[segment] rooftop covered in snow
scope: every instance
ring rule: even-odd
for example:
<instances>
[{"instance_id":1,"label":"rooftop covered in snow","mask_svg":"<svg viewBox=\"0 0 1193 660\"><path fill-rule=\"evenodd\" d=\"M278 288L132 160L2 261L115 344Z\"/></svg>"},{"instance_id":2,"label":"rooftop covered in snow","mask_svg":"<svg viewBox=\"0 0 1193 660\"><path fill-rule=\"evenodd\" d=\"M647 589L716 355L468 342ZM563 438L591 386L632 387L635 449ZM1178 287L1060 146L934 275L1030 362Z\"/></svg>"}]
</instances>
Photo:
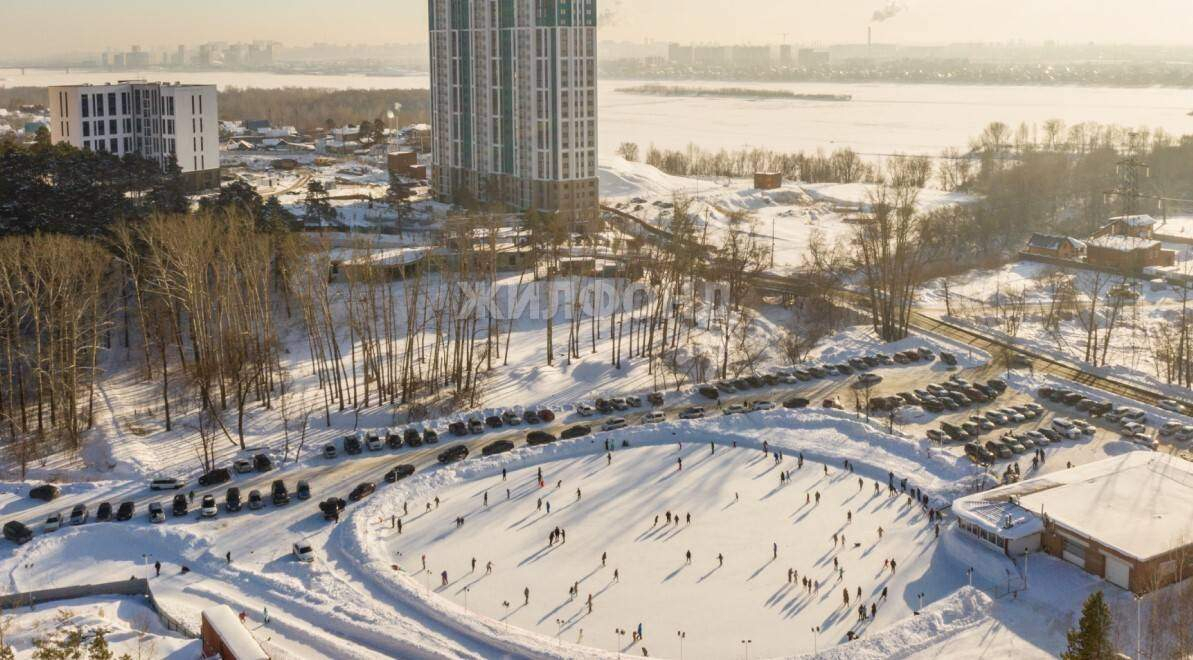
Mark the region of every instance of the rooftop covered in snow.
<instances>
[{"instance_id":1,"label":"rooftop covered in snow","mask_svg":"<svg viewBox=\"0 0 1193 660\"><path fill-rule=\"evenodd\" d=\"M1144 561L1193 542L1193 463L1169 454L1135 450L1129 453L961 498L954 502L953 509L958 516L1007 538L1018 538L1042 530L1042 515L1062 527L1092 539L1129 557ZM1014 524L1004 527L1008 513Z\"/></svg>"}]
</instances>

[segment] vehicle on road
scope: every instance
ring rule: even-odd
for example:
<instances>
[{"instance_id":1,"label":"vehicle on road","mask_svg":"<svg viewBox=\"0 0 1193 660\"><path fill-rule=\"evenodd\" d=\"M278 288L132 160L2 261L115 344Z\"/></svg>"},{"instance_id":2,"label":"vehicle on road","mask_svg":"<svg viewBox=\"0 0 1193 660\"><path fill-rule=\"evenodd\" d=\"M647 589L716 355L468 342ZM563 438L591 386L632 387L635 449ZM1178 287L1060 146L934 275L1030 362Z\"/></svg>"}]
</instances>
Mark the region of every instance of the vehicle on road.
<instances>
[{"instance_id":1,"label":"vehicle on road","mask_svg":"<svg viewBox=\"0 0 1193 660\"><path fill-rule=\"evenodd\" d=\"M870 387L881 383L883 380L882 376L872 372L868 372L860 375L857 382L861 387Z\"/></svg>"},{"instance_id":2,"label":"vehicle on road","mask_svg":"<svg viewBox=\"0 0 1193 660\"><path fill-rule=\"evenodd\" d=\"M683 420L699 419L704 417L705 411L703 407L697 406L692 406L685 409L679 414L679 418Z\"/></svg>"},{"instance_id":3,"label":"vehicle on road","mask_svg":"<svg viewBox=\"0 0 1193 660\"><path fill-rule=\"evenodd\" d=\"M1160 408L1172 412L1181 413L1185 413L1185 407L1180 403L1172 399L1161 399L1155 404Z\"/></svg>"},{"instance_id":4,"label":"vehicle on road","mask_svg":"<svg viewBox=\"0 0 1193 660\"><path fill-rule=\"evenodd\" d=\"M370 451L378 451L382 450L384 446L382 440L377 432L367 432L365 440L365 446Z\"/></svg>"},{"instance_id":5,"label":"vehicle on road","mask_svg":"<svg viewBox=\"0 0 1193 660\"><path fill-rule=\"evenodd\" d=\"M337 457L337 450L334 444L330 444L325 445L322 452L324 457L328 459L333 459Z\"/></svg>"},{"instance_id":6,"label":"vehicle on road","mask_svg":"<svg viewBox=\"0 0 1193 660\"><path fill-rule=\"evenodd\" d=\"M233 468L236 473L241 474L249 473L253 471L253 463L247 459L236 459L233 464Z\"/></svg>"},{"instance_id":7,"label":"vehicle on road","mask_svg":"<svg viewBox=\"0 0 1193 660\"><path fill-rule=\"evenodd\" d=\"M165 522L166 516L162 504L157 502L149 503L148 510L148 515L150 522L156 524Z\"/></svg>"},{"instance_id":8,"label":"vehicle on road","mask_svg":"<svg viewBox=\"0 0 1193 660\"><path fill-rule=\"evenodd\" d=\"M622 417L616 417L608 420L602 425L602 431L609 431L621 429L627 427L628 423L626 419Z\"/></svg>"},{"instance_id":9,"label":"vehicle on road","mask_svg":"<svg viewBox=\"0 0 1193 660\"><path fill-rule=\"evenodd\" d=\"M422 440L424 444L437 444L439 440L438 434L434 429L426 428L422 434Z\"/></svg>"},{"instance_id":10,"label":"vehicle on road","mask_svg":"<svg viewBox=\"0 0 1193 660\"><path fill-rule=\"evenodd\" d=\"M706 398L715 400L719 398L719 393L716 387L707 385L703 385L698 388L699 393Z\"/></svg>"},{"instance_id":11,"label":"vehicle on road","mask_svg":"<svg viewBox=\"0 0 1193 660\"><path fill-rule=\"evenodd\" d=\"M54 501L61 492L58 488L50 483L43 483L43 485L34 487L29 489L29 496L35 500L50 501Z\"/></svg>"},{"instance_id":12,"label":"vehicle on road","mask_svg":"<svg viewBox=\"0 0 1193 660\"><path fill-rule=\"evenodd\" d=\"M33 532L25 525L18 521L10 521L4 524L3 531L5 539L17 544L23 544L32 540L33 536Z\"/></svg>"},{"instance_id":13,"label":"vehicle on road","mask_svg":"<svg viewBox=\"0 0 1193 660\"><path fill-rule=\"evenodd\" d=\"M319 510L323 512L323 519L328 520L339 517L340 512L345 510L343 508L349 504L343 498L329 498L319 502Z\"/></svg>"},{"instance_id":14,"label":"vehicle on road","mask_svg":"<svg viewBox=\"0 0 1193 660\"><path fill-rule=\"evenodd\" d=\"M468 429L466 423L462 421L456 421L449 424L449 432L458 437L462 437L468 435Z\"/></svg>"},{"instance_id":15,"label":"vehicle on road","mask_svg":"<svg viewBox=\"0 0 1193 660\"><path fill-rule=\"evenodd\" d=\"M151 481L150 486L150 490L177 490L183 488L185 485L185 481L175 478L159 478Z\"/></svg>"},{"instance_id":16,"label":"vehicle on road","mask_svg":"<svg viewBox=\"0 0 1193 660\"><path fill-rule=\"evenodd\" d=\"M357 485L350 493L348 499L352 502L357 502L374 493L375 491L375 483L371 482L364 482Z\"/></svg>"},{"instance_id":17,"label":"vehicle on road","mask_svg":"<svg viewBox=\"0 0 1193 660\"><path fill-rule=\"evenodd\" d=\"M394 483L413 475L415 471L415 466L411 464L399 464L385 473L384 477L386 482L390 483Z\"/></svg>"},{"instance_id":18,"label":"vehicle on road","mask_svg":"<svg viewBox=\"0 0 1193 660\"><path fill-rule=\"evenodd\" d=\"M463 445L454 445L438 455L437 460L443 464L450 464L464 459L468 456L469 452L468 448Z\"/></svg>"},{"instance_id":19,"label":"vehicle on road","mask_svg":"<svg viewBox=\"0 0 1193 660\"><path fill-rule=\"evenodd\" d=\"M508 452L514 449L514 442L507 440L499 440L485 445L482 449L482 455L489 456Z\"/></svg>"},{"instance_id":20,"label":"vehicle on road","mask_svg":"<svg viewBox=\"0 0 1193 660\"><path fill-rule=\"evenodd\" d=\"M218 506L214 495L208 494L203 496L201 504L200 514L202 518L215 518L218 514Z\"/></svg>"},{"instance_id":21,"label":"vehicle on road","mask_svg":"<svg viewBox=\"0 0 1193 660\"><path fill-rule=\"evenodd\" d=\"M270 457L264 453L259 453L254 456L253 459L254 468L256 472L266 472L273 469L273 463Z\"/></svg>"},{"instance_id":22,"label":"vehicle on road","mask_svg":"<svg viewBox=\"0 0 1193 660\"><path fill-rule=\"evenodd\" d=\"M500 428L505 425L504 424L502 417L497 415L493 415L486 417L485 422L488 426L495 429Z\"/></svg>"},{"instance_id":23,"label":"vehicle on road","mask_svg":"<svg viewBox=\"0 0 1193 660\"><path fill-rule=\"evenodd\" d=\"M642 424L651 424L663 422L667 419L664 413L660 411L652 411L645 414L642 420Z\"/></svg>"},{"instance_id":24,"label":"vehicle on road","mask_svg":"<svg viewBox=\"0 0 1193 660\"><path fill-rule=\"evenodd\" d=\"M806 408L811 403L808 399L801 397L794 397L788 399L783 402L784 407L790 409Z\"/></svg>"},{"instance_id":25,"label":"vehicle on road","mask_svg":"<svg viewBox=\"0 0 1193 660\"><path fill-rule=\"evenodd\" d=\"M733 403L723 409L723 415L743 414L749 411L746 405L742 403ZM682 414L680 419L683 419Z\"/></svg>"},{"instance_id":26,"label":"vehicle on road","mask_svg":"<svg viewBox=\"0 0 1193 660\"><path fill-rule=\"evenodd\" d=\"M198 484L201 486L213 486L228 482L232 479L231 472L226 468L217 468L206 473L198 478Z\"/></svg>"},{"instance_id":27,"label":"vehicle on road","mask_svg":"<svg viewBox=\"0 0 1193 660\"><path fill-rule=\"evenodd\" d=\"M112 519L113 511L111 503L107 502L103 502L98 506L96 514L96 522L107 522Z\"/></svg>"},{"instance_id":28,"label":"vehicle on road","mask_svg":"<svg viewBox=\"0 0 1193 660\"><path fill-rule=\"evenodd\" d=\"M767 411L775 409L776 405L772 402L766 400L754 401L751 407L751 411Z\"/></svg>"},{"instance_id":29,"label":"vehicle on road","mask_svg":"<svg viewBox=\"0 0 1193 660\"><path fill-rule=\"evenodd\" d=\"M511 411L506 411L501 414L502 421L509 426L516 426L522 424L522 419L518 414Z\"/></svg>"},{"instance_id":30,"label":"vehicle on road","mask_svg":"<svg viewBox=\"0 0 1193 660\"><path fill-rule=\"evenodd\" d=\"M345 436L343 440L343 444L345 453L351 455L357 455L362 453L363 449L363 432L357 432L356 434Z\"/></svg>"},{"instance_id":31,"label":"vehicle on road","mask_svg":"<svg viewBox=\"0 0 1193 660\"><path fill-rule=\"evenodd\" d=\"M296 485L296 496L301 500L305 500L309 499L311 495L311 491L309 482L304 480L299 480Z\"/></svg>"},{"instance_id":32,"label":"vehicle on road","mask_svg":"<svg viewBox=\"0 0 1193 660\"><path fill-rule=\"evenodd\" d=\"M476 435L484 433L485 430L484 423L480 418L471 418L468 422L468 429L471 434Z\"/></svg>"},{"instance_id":33,"label":"vehicle on road","mask_svg":"<svg viewBox=\"0 0 1193 660\"><path fill-rule=\"evenodd\" d=\"M264 501L259 490L254 489L250 491L248 498L248 505L250 510L258 510L264 506Z\"/></svg>"},{"instance_id":34,"label":"vehicle on road","mask_svg":"<svg viewBox=\"0 0 1193 660\"><path fill-rule=\"evenodd\" d=\"M531 446L535 446L549 443L557 440L556 436L548 432L539 430L535 430L527 433L526 440L527 444Z\"/></svg>"},{"instance_id":35,"label":"vehicle on road","mask_svg":"<svg viewBox=\"0 0 1193 660\"><path fill-rule=\"evenodd\" d=\"M580 424L569 427L560 433L560 439L571 439L588 435L591 433L591 427L584 424Z\"/></svg>"},{"instance_id":36,"label":"vehicle on road","mask_svg":"<svg viewBox=\"0 0 1193 660\"><path fill-rule=\"evenodd\" d=\"M347 502L342 498L333 497L319 503L319 508L323 514L324 520L331 520L338 517L338 515L346 506Z\"/></svg>"},{"instance_id":37,"label":"vehicle on road","mask_svg":"<svg viewBox=\"0 0 1193 660\"><path fill-rule=\"evenodd\" d=\"M587 417L591 416L595 413L595 409L590 406L586 404L578 404L576 407L576 412L579 416L583 417Z\"/></svg>"}]
</instances>

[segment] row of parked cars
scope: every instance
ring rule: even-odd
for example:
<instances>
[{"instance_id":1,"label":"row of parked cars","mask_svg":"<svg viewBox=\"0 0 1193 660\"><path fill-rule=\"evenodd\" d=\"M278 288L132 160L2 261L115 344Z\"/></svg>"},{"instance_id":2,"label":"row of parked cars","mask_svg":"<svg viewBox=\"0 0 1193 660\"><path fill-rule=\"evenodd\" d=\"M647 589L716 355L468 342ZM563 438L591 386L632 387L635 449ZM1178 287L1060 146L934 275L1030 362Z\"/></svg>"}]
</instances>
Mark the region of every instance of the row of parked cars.
<instances>
[{"instance_id":1,"label":"row of parked cars","mask_svg":"<svg viewBox=\"0 0 1193 660\"><path fill-rule=\"evenodd\" d=\"M732 380L725 380L700 386L698 390L705 398L716 399L723 393L740 392L767 386L805 382L836 376L848 376L859 373L859 385L872 386L882 381L880 376L868 372L875 367L931 361L936 358L935 352L925 347L898 352L894 354L878 353L855 357L841 363L813 363L796 368L776 370L766 374L749 376ZM947 363L956 365L955 357L950 355ZM946 361L943 352L941 361Z\"/></svg>"},{"instance_id":2,"label":"row of parked cars","mask_svg":"<svg viewBox=\"0 0 1193 660\"><path fill-rule=\"evenodd\" d=\"M1092 436L1096 429L1086 421L1063 418L1054 418L1049 426L1044 426L1024 432L1009 431L998 438L990 440L982 444L970 442L965 445L965 452L970 459L979 464L990 464L999 459L1009 459L1016 455L1068 440L1073 440L1086 436ZM1035 407L1028 410L1036 410L1039 404L1026 404Z\"/></svg>"},{"instance_id":3,"label":"row of parked cars","mask_svg":"<svg viewBox=\"0 0 1193 660\"><path fill-rule=\"evenodd\" d=\"M928 412L937 413L959 410L971 404L992 402L1007 390L1007 384L1000 379L991 379L983 383L972 382L954 375L946 382L929 384L925 388L902 392L895 395L875 397L870 400L871 412L889 411L905 405L919 406Z\"/></svg>"},{"instance_id":4,"label":"row of parked cars","mask_svg":"<svg viewBox=\"0 0 1193 660\"><path fill-rule=\"evenodd\" d=\"M1146 412L1137 407L1117 405L1107 401L1090 397L1068 389L1045 386L1036 391L1040 397L1056 403L1072 407L1077 411L1086 413L1089 417L1101 420L1119 432L1125 439L1154 449L1158 447L1158 441L1148 433L1147 426L1148 418ZM1159 429L1159 435L1185 441L1193 438L1193 427L1176 422L1168 422ZM1083 422L1075 419L1074 423Z\"/></svg>"},{"instance_id":5,"label":"row of parked cars","mask_svg":"<svg viewBox=\"0 0 1193 660\"><path fill-rule=\"evenodd\" d=\"M555 418L554 412L548 409L524 411L520 414L513 411L505 411L500 414L489 415L483 418L475 416L470 417L466 420L458 420L449 424L448 429L450 433L459 437L482 434L488 429L496 429L508 426L518 426L524 423L530 425L553 422Z\"/></svg>"}]
</instances>

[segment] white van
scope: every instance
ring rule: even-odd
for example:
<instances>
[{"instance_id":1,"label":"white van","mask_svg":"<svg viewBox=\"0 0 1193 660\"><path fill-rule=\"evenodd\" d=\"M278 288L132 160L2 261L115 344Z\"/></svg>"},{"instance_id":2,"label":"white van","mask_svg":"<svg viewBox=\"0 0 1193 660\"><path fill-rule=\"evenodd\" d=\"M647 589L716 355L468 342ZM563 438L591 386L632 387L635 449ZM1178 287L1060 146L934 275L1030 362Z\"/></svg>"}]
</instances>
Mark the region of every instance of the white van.
<instances>
[{"instance_id":1,"label":"white van","mask_svg":"<svg viewBox=\"0 0 1193 660\"><path fill-rule=\"evenodd\" d=\"M185 485L185 481L177 478L158 478L153 480L152 479L150 486L151 490L177 490L183 488Z\"/></svg>"}]
</instances>

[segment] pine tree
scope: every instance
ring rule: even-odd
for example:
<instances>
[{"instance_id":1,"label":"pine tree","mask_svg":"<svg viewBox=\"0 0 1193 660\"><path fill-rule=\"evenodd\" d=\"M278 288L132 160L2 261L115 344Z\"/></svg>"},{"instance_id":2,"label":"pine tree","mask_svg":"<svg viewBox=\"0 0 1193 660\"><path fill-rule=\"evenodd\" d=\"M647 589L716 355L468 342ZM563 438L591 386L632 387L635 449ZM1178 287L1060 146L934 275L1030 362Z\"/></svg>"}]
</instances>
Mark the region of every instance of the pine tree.
<instances>
[{"instance_id":1,"label":"pine tree","mask_svg":"<svg viewBox=\"0 0 1193 660\"><path fill-rule=\"evenodd\" d=\"M106 637L106 631L102 628L98 628L94 630L92 641L88 645L88 660L114 660L115 656L110 649Z\"/></svg>"},{"instance_id":2,"label":"pine tree","mask_svg":"<svg viewBox=\"0 0 1193 660\"><path fill-rule=\"evenodd\" d=\"M1061 656L1063 660L1109 660L1117 656L1110 639L1112 623L1109 609L1105 602L1101 591L1097 591L1087 598L1083 606L1081 618L1076 629L1070 630L1067 634L1067 649Z\"/></svg>"}]
</instances>

